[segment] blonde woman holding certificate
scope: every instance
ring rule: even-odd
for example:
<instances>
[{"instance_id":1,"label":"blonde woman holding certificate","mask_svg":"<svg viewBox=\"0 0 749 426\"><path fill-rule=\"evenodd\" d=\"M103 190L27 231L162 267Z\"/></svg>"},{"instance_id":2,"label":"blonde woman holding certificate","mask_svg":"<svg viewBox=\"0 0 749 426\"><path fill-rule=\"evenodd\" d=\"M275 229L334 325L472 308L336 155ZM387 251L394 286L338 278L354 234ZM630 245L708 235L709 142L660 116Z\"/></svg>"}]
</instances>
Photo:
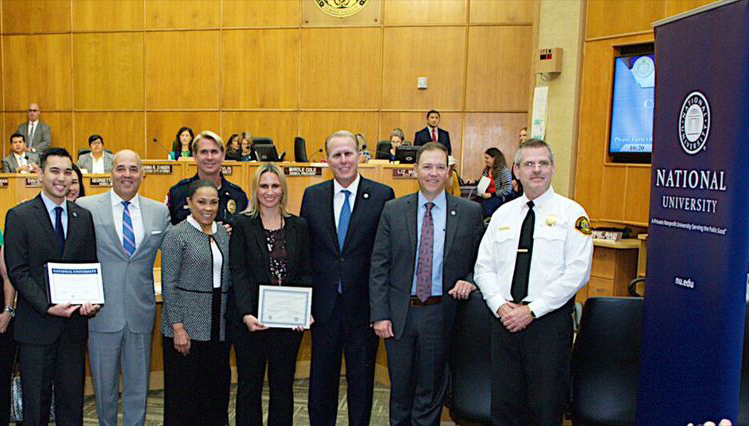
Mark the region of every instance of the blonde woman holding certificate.
<instances>
[{"instance_id":1,"label":"blonde woman holding certificate","mask_svg":"<svg viewBox=\"0 0 749 426\"><path fill-rule=\"evenodd\" d=\"M237 217L231 237L230 254L233 287L230 291L228 316L230 335L235 348L238 373L238 386L236 406L236 425L262 425L262 411L261 398L265 368L267 362L270 393L268 425L292 425L293 405L293 394L292 387L298 350L301 342L303 329L271 328L259 321L258 304L259 289L260 285L312 287L312 275L309 250L309 240L306 220L287 213L287 187L283 172L274 164L262 164L255 173L252 186L256 191L252 195L249 209Z\"/></svg>"}]
</instances>

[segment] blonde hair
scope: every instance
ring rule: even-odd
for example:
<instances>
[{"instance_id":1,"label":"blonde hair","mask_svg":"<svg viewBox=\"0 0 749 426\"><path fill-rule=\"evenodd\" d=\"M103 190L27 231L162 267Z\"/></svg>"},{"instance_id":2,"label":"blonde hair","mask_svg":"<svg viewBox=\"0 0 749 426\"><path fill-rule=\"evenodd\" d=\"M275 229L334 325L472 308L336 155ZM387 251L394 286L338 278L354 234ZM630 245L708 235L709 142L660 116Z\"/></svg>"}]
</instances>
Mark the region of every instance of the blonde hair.
<instances>
[{"instance_id":1,"label":"blonde hair","mask_svg":"<svg viewBox=\"0 0 749 426\"><path fill-rule=\"evenodd\" d=\"M252 181L252 186L254 189L248 207L241 213L256 218L260 212L260 204L257 195L257 191L261 177L266 173L274 173L279 179L282 191L282 196L279 205L279 211L283 217L287 217L291 215L287 210L288 195L287 184L283 171L276 165L271 163L263 163L255 172Z\"/></svg>"},{"instance_id":2,"label":"blonde hair","mask_svg":"<svg viewBox=\"0 0 749 426\"><path fill-rule=\"evenodd\" d=\"M224 142L222 138L217 134L211 131L206 130L197 135L194 139L192 144L192 148L194 155L196 155L198 146L202 139L207 139L211 140L217 144L221 152L224 152Z\"/></svg>"}]
</instances>

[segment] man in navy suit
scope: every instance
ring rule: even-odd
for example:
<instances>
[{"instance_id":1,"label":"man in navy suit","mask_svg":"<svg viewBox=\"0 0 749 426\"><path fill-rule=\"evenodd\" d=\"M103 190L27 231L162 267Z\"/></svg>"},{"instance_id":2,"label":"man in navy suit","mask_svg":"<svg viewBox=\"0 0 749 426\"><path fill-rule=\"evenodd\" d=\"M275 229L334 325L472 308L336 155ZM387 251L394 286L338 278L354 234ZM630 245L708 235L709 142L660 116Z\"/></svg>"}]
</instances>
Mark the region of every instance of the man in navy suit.
<instances>
[{"instance_id":1,"label":"man in navy suit","mask_svg":"<svg viewBox=\"0 0 749 426\"><path fill-rule=\"evenodd\" d=\"M427 114L427 126L423 129L417 132L414 137L414 146L421 146L427 144L425 143L434 142L439 143L445 146L449 155L451 155L451 146L449 132L442 129L438 128L441 116L439 112L435 110L430 110Z\"/></svg>"},{"instance_id":2,"label":"man in navy suit","mask_svg":"<svg viewBox=\"0 0 749 426\"><path fill-rule=\"evenodd\" d=\"M354 133L338 130L324 141L328 164L334 175L334 179L306 188L302 202L301 215L308 223L313 269L313 300L312 353L308 407L311 426L336 424L341 357L345 354L348 389L347 396L350 425L368 425L371 413L374 379L374 371L378 340L369 324L369 279L370 259L380 215L386 202L394 198L394 191L389 187L360 176L358 172L359 148Z\"/></svg>"}]
</instances>

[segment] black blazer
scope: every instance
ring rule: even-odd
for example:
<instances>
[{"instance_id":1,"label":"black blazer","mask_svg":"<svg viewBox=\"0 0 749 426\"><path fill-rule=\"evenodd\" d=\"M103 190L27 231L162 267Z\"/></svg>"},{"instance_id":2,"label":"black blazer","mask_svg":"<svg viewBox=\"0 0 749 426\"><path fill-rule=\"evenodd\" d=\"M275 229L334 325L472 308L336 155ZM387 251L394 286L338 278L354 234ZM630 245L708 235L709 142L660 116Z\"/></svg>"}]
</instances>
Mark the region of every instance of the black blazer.
<instances>
[{"instance_id":1,"label":"black blazer","mask_svg":"<svg viewBox=\"0 0 749 426\"><path fill-rule=\"evenodd\" d=\"M53 226L41 196L38 196L9 210L6 216L5 229L5 260L11 281L18 292L18 297L14 338L21 343L52 344L64 329L75 341L85 341L88 333L88 318L80 315L77 311L68 319L47 314L49 305L44 265L48 262L97 263L95 232L91 212L67 201L68 217L68 230L63 254L59 251Z\"/></svg>"},{"instance_id":2,"label":"black blazer","mask_svg":"<svg viewBox=\"0 0 749 426\"><path fill-rule=\"evenodd\" d=\"M432 141L431 133L428 127L425 128L415 133L413 146L419 146L423 145ZM438 142L444 145L447 149L449 155L451 155L451 146L449 132L442 129L438 127Z\"/></svg>"},{"instance_id":3,"label":"black blazer","mask_svg":"<svg viewBox=\"0 0 749 426\"><path fill-rule=\"evenodd\" d=\"M230 268L232 279L232 287L229 291L227 306L227 319L236 325L241 326L243 317L249 314L257 317L259 286L270 284L269 254L261 218L242 214L237 216L230 240ZM312 287L312 273L309 250L309 238L306 220L293 215L285 218L287 282L282 285L308 287Z\"/></svg>"},{"instance_id":4,"label":"black blazer","mask_svg":"<svg viewBox=\"0 0 749 426\"><path fill-rule=\"evenodd\" d=\"M399 339L403 332L408 311L414 273L416 265L418 236L417 231L418 193L396 199L385 206L379 225L371 261L370 289L371 311L371 321L391 320L395 339ZM447 194L447 211L443 269L443 280L444 338L450 338L453 322L457 308L457 301L448 294L458 280L472 281L472 275L480 243L485 230L481 205L477 203Z\"/></svg>"},{"instance_id":5,"label":"black blazer","mask_svg":"<svg viewBox=\"0 0 749 426\"><path fill-rule=\"evenodd\" d=\"M300 215L307 220L309 227L311 256L313 268L313 315L316 322L324 322L328 320L333 311L337 295L338 282L342 281L344 304L347 312L354 314L348 319L367 323L369 316L369 281L370 259L377 227L382 210L386 202L394 198L394 189L380 183L361 177L342 253L339 247L333 209L333 179L306 188L303 198Z\"/></svg>"}]
</instances>

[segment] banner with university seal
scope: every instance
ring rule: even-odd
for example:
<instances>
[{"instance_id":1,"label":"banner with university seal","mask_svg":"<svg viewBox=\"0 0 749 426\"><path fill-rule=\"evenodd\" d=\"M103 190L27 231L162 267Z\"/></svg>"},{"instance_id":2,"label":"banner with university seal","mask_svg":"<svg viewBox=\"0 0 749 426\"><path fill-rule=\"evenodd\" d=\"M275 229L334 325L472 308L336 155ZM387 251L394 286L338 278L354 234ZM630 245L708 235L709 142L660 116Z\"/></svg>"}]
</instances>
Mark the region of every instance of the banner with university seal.
<instances>
[{"instance_id":1,"label":"banner with university seal","mask_svg":"<svg viewBox=\"0 0 749 426\"><path fill-rule=\"evenodd\" d=\"M740 386L749 249L749 143L749 24L749 0L719 2L655 24L655 51L656 79L647 276L637 411L637 425L688 425L728 419L737 425Z\"/></svg>"},{"instance_id":2,"label":"banner with university seal","mask_svg":"<svg viewBox=\"0 0 749 426\"><path fill-rule=\"evenodd\" d=\"M302 27L342 27L379 26L381 22L381 18L382 0L302 0Z\"/></svg>"}]
</instances>

